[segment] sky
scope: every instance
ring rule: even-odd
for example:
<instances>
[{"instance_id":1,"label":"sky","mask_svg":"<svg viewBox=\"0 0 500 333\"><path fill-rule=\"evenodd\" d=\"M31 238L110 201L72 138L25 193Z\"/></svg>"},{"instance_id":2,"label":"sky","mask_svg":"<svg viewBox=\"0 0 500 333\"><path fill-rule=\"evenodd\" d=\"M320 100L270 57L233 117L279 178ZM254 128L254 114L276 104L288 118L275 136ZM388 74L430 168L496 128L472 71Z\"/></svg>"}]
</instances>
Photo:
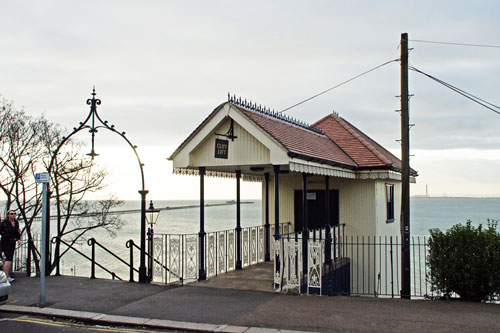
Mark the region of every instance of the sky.
<instances>
[{"instance_id":1,"label":"sky","mask_svg":"<svg viewBox=\"0 0 500 333\"><path fill-rule=\"evenodd\" d=\"M0 7L0 95L32 115L43 115L70 131L88 116L89 108L85 102L95 85L98 98L102 100L97 113L125 134L136 145L144 168L149 200L199 199L199 181L197 177L172 175L172 163L166 159L215 107L227 100L228 92L277 110L281 110L390 60L399 58L401 33L407 32L410 40L410 65L476 95L493 104L500 105L500 48L473 47L417 42L418 40L473 44L500 45L500 2L494 1L149 1L2 1ZM411 131L411 166L418 171L417 183L411 186L412 195L425 195L426 185L431 196L500 196L500 115L483 108L420 74L410 71L409 78ZM394 62L288 111L290 116L312 123L334 111L400 158L400 116L395 110L400 109L400 65ZM122 138L110 132L98 131L95 141L99 164L108 169L107 188L93 196L105 198L112 192L122 199L139 200L140 172L134 153ZM236 194L235 180L210 179L206 180L206 199L234 199ZM242 199L259 199L262 193L258 183L242 183ZM76 138L90 143L90 135L82 130Z\"/></svg>"}]
</instances>

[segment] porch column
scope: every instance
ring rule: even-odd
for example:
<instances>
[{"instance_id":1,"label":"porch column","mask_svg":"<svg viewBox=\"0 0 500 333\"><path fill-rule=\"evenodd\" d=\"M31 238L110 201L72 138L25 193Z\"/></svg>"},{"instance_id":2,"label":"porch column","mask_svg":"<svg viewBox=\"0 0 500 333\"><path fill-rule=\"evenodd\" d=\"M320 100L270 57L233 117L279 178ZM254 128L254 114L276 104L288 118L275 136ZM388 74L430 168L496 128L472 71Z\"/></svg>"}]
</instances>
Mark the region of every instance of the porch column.
<instances>
[{"instance_id":1,"label":"porch column","mask_svg":"<svg viewBox=\"0 0 500 333\"><path fill-rule=\"evenodd\" d=\"M329 176L325 176L325 187L326 209L326 219L325 252L325 263L326 265L330 264L332 258L331 255L332 236L331 231L331 216L330 211L331 213L330 199L329 192L330 194L329 183Z\"/></svg>"},{"instance_id":2,"label":"porch column","mask_svg":"<svg viewBox=\"0 0 500 333\"><path fill-rule=\"evenodd\" d=\"M204 227L204 181L205 171L206 171L205 167L199 167L200 181L200 219L199 244L199 252L198 250L199 256L199 280L206 280L205 257L205 235L206 235Z\"/></svg>"},{"instance_id":3,"label":"porch column","mask_svg":"<svg viewBox=\"0 0 500 333\"><path fill-rule=\"evenodd\" d=\"M308 240L309 236L308 221L308 216L307 193L307 174L303 172L303 205L302 210L303 208L303 226L302 233L303 265L303 273L307 275L308 273Z\"/></svg>"},{"instance_id":4,"label":"porch column","mask_svg":"<svg viewBox=\"0 0 500 333\"><path fill-rule=\"evenodd\" d=\"M236 269L240 270L242 269L241 250L242 250L241 245L241 233L240 208L240 188L241 170L237 170L236 173L236 190L237 194L236 207L236 223L237 221L236 230Z\"/></svg>"},{"instance_id":5,"label":"porch column","mask_svg":"<svg viewBox=\"0 0 500 333\"><path fill-rule=\"evenodd\" d=\"M280 232L279 211L279 174L280 166L278 165L273 165L274 172L275 198L275 230L274 239L279 241L280 237Z\"/></svg>"},{"instance_id":6,"label":"porch column","mask_svg":"<svg viewBox=\"0 0 500 333\"><path fill-rule=\"evenodd\" d=\"M265 179L265 261L270 261L270 234L269 213L269 173L264 173Z\"/></svg>"}]
</instances>

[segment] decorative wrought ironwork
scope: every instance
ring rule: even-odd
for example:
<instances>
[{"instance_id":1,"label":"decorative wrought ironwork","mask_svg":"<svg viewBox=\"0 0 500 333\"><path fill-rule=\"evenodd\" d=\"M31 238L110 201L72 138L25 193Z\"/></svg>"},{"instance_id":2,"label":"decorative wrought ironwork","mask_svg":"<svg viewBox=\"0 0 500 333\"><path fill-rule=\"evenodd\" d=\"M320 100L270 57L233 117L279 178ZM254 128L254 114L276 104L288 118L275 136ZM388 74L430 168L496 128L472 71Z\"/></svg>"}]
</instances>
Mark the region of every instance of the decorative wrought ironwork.
<instances>
[{"instance_id":1,"label":"decorative wrought ironwork","mask_svg":"<svg viewBox=\"0 0 500 333\"><path fill-rule=\"evenodd\" d=\"M270 236L270 240L274 240L275 228L273 223L271 226L270 224L269 232ZM275 242L271 241L270 244L270 253L274 253L275 247ZM282 232L281 235L283 235Z\"/></svg>"},{"instance_id":2,"label":"decorative wrought ironwork","mask_svg":"<svg viewBox=\"0 0 500 333\"><path fill-rule=\"evenodd\" d=\"M309 240L308 243L308 272L307 276L308 288L308 293L310 293L313 288L317 289L321 295L322 282L323 262L322 258L324 241L313 241Z\"/></svg>"},{"instance_id":3,"label":"decorative wrought ironwork","mask_svg":"<svg viewBox=\"0 0 500 333\"><path fill-rule=\"evenodd\" d=\"M207 259L206 263L207 267L207 276L212 276L216 275L216 253L215 255L216 247L215 236L212 232L207 235Z\"/></svg>"},{"instance_id":4,"label":"decorative wrought ironwork","mask_svg":"<svg viewBox=\"0 0 500 333\"><path fill-rule=\"evenodd\" d=\"M197 279L199 271L198 234L178 234L172 235L155 233L155 259L170 269L163 281L167 283L179 282L182 278L183 282L190 279ZM224 273L235 270L236 247L235 242L236 233L235 229L207 233L206 242L205 262L207 266L207 276L212 277ZM242 236L243 242L242 247L245 257L242 264L248 266L259 262L264 261L265 245L264 238L265 230L264 226L256 226L254 227L247 227L242 229ZM155 266L154 270L156 275L158 272Z\"/></svg>"},{"instance_id":5,"label":"decorative wrought ironwork","mask_svg":"<svg viewBox=\"0 0 500 333\"><path fill-rule=\"evenodd\" d=\"M242 233L242 248L243 252L242 259L242 263L243 267L247 266L250 264L249 259L249 230L245 228Z\"/></svg>"},{"instance_id":6,"label":"decorative wrought ironwork","mask_svg":"<svg viewBox=\"0 0 500 333\"><path fill-rule=\"evenodd\" d=\"M284 245L283 247L285 252L284 259L284 274L286 279L286 283L283 288L286 289L298 287L300 293L300 283L302 275L302 242L293 240L283 239Z\"/></svg>"},{"instance_id":7,"label":"decorative wrought ironwork","mask_svg":"<svg viewBox=\"0 0 500 333\"><path fill-rule=\"evenodd\" d=\"M257 263L257 232L256 228L251 228L250 233L250 264L254 264Z\"/></svg>"},{"instance_id":8,"label":"decorative wrought ironwork","mask_svg":"<svg viewBox=\"0 0 500 333\"><path fill-rule=\"evenodd\" d=\"M280 240L275 240L272 242L274 245L274 249L273 251L275 260L274 261L274 283L276 288L281 289L282 283L282 277L283 267L281 267L281 263L283 263L283 259L284 255L280 249Z\"/></svg>"},{"instance_id":9,"label":"decorative wrought ironwork","mask_svg":"<svg viewBox=\"0 0 500 333\"><path fill-rule=\"evenodd\" d=\"M226 272L226 240L225 233L223 232L219 232L218 235L219 240L218 241L218 274Z\"/></svg>"},{"instance_id":10,"label":"decorative wrought ironwork","mask_svg":"<svg viewBox=\"0 0 500 333\"><path fill-rule=\"evenodd\" d=\"M206 170L205 175L209 177L224 178L236 178L236 173L218 171ZM180 175L199 176L199 170L190 168L174 168L173 171L174 174ZM262 182L264 176L256 175L250 175L242 174L242 180L249 182Z\"/></svg>"},{"instance_id":11,"label":"decorative wrought ironwork","mask_svg":"<svg viewBox=\"0 0 500 333\"><path fill-rule=\"evenodd\" d=\"M231 271L235 269L235 230L230 230L228 233L228 271Z\"/></svg>"},{"instance_id":12,"label":"decorative wrought ironwork","mask_svg":"<svg viewBox=\"0 0 500 333\"><path fill-rule=\"evenodd\" d=\"M258 261L261 262L265 261L265 229L262 225L258 230L258 253L259 253L258 257Z\"/></svg>"},{"instance_id":13,"label":"decorative wrought ironwork","mask_svg":"<svg viewBox=\"0 0 500 333\"><path fill-rule=\"evenodd\" d=\"M197 235L191 235L193 236L187 235L185 243L186 243L185 256L186 257L185 264L186 262L185 275L186 273L185 279L197 279L198 270L197 259L198 238Z\"/></svg>"},{"instance_id":14,"label":"decorative wrought ironwork","mask_svg":"<svg viewBox=\"0 0 500 333\"><path fill-rule=\"evenodd\" d=\"M228 102L251 111L285 122L299 127L319 134L324 135L321 130L310 125L300 120L291 117L285 114L278 112L274 110L253 102L249 100L243 99L241 97L237 98L235 95L231 96L228 92Z\"/></svg>"},{"instance_id":15,"label":"decorative wrought ironwork","mask_svg":"<svg viewBox=\"0 0 500 333\"><path fill-rule=\"evenodd\" d=\"M231 119L230 126L228 130L225 134L215 133L216 136L222 136L227 138L232 140L230 141L233 141L238 137L234 135L234 121L235 120Z\"/></svg>"},{"instance_id":16,"label":"decorative wrought ironwork","mask_svg":"<svg viewBox=\"0 0 500 333\"><path fill-rule=\"evenodd\" d=\"M180 237L176 236L172 236L174 237L170 237L168 244L169 265L169 270L170 270L167 282L171 282L173 280L178 280L177 276L181 276L180 273L181 252L181 246Z\"/></svg>"},{"instance_id":17,"label":"decorative wrought ironwork","mask_svg":"<svg viewBox=\"0 0 500 333\"><path fill-rule=\"evenodd\" d=\"M139 192L141 196L141 217L140 250L139 282L143 283L147 281L145 261L146 245L146 231L145 208L146 196L148 192L145 188L144 172L143 168L144 164L140 160L137 150L137 146L132 144L130 140L126 136L126 132L119 132L114 125L109 125L107 120L102 120L97 112L97 106L101 104L101 100L96 97L95 87L93 87L92 98L87 99L86 104L90 106L90 112L84 121L79 123L78 127L73 128L73 131L68 135L63 138L53 153L47 169L48 173L50 173L59 151L62 147L72 136L85 129L88 129L91 134L91 151L88 155L93 159L98 155L95 151L94 147L95 139L95 135L98 131L98 129L106 129L117 134L124 139L133 150L137 159L139 165L141 176L141 182L142 188ZM57 273L59 270L59 246L57 246L55 255L57 264ZM50 201L50 196L48 196L48 200ZM46 217L50 220L50 216ZM47 203L50 207L50 202ZM58 237L58 243L60 238Z\"/></svg>"},{"instance_id":18,"label":"decorative wrought ironwork","mask_svg":"<svg viewBox=\"0 0 500 333\"><path fill-rule=\"evenodd\" d=\"M152 277L154 281L155 277L161 277L161 282L164 282L163 267L157 262L161 263L164 263L163 259L164 257L164 250L163 252L164 244L164 237L160 236L161 237L154 237L153 242L154 246L153 253L154 257L153 264L153 275Z\"/></svg>"}]
</instances>

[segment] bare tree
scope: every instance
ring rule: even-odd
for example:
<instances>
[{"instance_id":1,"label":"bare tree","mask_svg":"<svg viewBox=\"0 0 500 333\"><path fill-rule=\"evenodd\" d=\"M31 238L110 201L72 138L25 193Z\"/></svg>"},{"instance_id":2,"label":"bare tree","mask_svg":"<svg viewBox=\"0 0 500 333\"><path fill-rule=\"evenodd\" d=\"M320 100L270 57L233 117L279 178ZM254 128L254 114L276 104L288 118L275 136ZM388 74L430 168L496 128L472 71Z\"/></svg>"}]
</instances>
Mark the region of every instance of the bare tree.
<instances>
[{"instance_id":1,"label":"bare tree","mask_svg":"<svg viewBox=\"0 0 500 333\"><path fill-rule=\"evenodd\" d=\"M34 174L44 155L44 151L41 139L41 128L47 125L46 119L29 117L22 109L18 110L10 103L3 99L0 110L1 114L1 132L0 169L0 187L6 198L5 212L15 206L20 209L20 217L25 223L22 233L27 232L28 243L37 267L38 262L33 243L31 227L34 219L41 210L41 194L38 187L34 181Z\"/></svg>"},{"instance_id":2,"label":"bare tree","mask_svg":"<svg viewBox=\"0 0 500 333\"><path fill-rule=\"evenodd\" d=\"M86 194L102 190L107 172L82 153L84 145L80 142L68 139L55 157L53 153L63 140L61 128L42 117L35 117L28 115L22 110L18 110L4 99L0 108L0 187L6 199L6 210L14 206L20 210L20 217L25 223L22 233L26 232L30 251L39 273L39 254L33 241L33 220L40 215L42 204L41 185L35 182L35 173L47 170L50 160L54 159L50 177L51 196L54 200L55 215L57 219L57 231L58 237L64 238L73 244L86 235L90 230L103 229L109 232L111 236L122 227L121 219L110 215L110 211L123 203L113 198L98 202L88 202L84 200ZM59 260L60 244L56 242L55 255L51 264L51 270L55 268ZM93 210L100 212L89 218L81 218L82 212Z\"/></svg>"}]
</instances>

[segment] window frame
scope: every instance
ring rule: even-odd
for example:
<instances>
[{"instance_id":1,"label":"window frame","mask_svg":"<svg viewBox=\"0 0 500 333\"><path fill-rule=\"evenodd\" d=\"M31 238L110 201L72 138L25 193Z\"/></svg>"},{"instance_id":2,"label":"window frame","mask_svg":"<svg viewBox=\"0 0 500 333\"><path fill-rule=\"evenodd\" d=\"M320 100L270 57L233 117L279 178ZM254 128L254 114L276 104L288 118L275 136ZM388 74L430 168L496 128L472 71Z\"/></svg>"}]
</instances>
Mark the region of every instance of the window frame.
<instances>
[{"instance_id":1,"label":"window frame","mask_svg":"<svg viewBox=\"0 0 500 333\"><path fill-rule=\"evenodd\" d=\"M386 223L391 223L395 221L394 199L394 184L387 183L385 184L385 188L386 218Z\"/></svg>"}]
</instances>

